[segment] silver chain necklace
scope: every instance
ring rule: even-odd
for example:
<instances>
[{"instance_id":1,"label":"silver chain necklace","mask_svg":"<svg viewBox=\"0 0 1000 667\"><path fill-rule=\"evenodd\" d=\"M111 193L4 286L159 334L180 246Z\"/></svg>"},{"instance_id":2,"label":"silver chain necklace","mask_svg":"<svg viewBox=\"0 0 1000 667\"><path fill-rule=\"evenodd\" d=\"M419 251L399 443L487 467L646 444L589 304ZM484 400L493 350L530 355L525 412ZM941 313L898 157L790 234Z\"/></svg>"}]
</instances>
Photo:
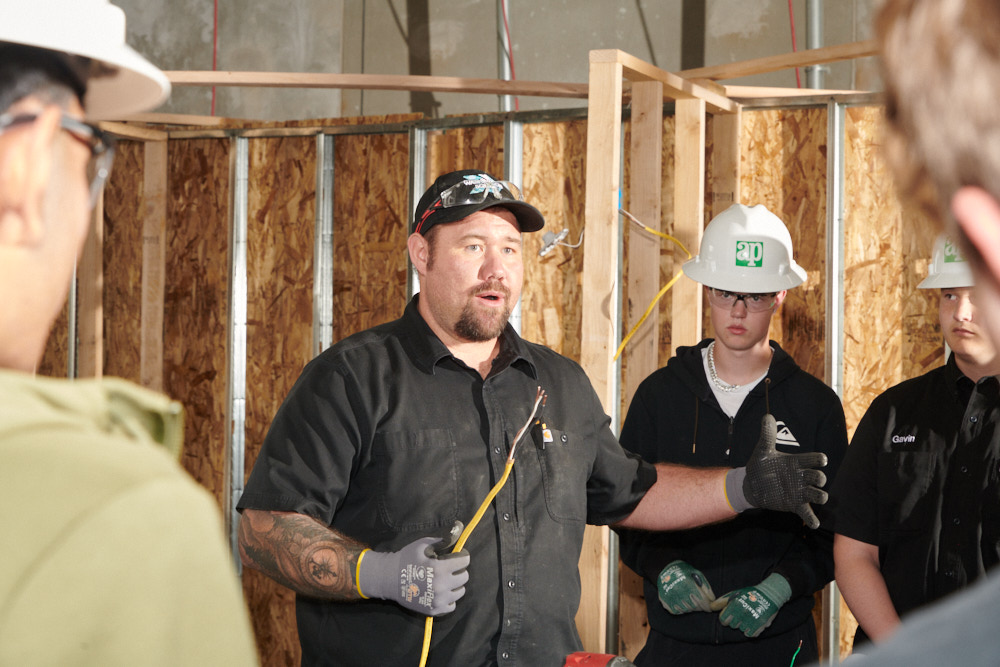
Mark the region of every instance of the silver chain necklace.
<instances>
[{"instance_id":1,"label":"silver chain necklace","mask_svg":"<svg viewBox=\"0 0 1000 667\"><path fill-rule=\"evenodd\" d=\"M708 345L707 356L708 368L711 381L720 391L727 392L731 392L739 390L744 385L734 384L730 384L720 379L717 373L714 358L714 348L715 340Z\"/></svg>"}]
</instances>

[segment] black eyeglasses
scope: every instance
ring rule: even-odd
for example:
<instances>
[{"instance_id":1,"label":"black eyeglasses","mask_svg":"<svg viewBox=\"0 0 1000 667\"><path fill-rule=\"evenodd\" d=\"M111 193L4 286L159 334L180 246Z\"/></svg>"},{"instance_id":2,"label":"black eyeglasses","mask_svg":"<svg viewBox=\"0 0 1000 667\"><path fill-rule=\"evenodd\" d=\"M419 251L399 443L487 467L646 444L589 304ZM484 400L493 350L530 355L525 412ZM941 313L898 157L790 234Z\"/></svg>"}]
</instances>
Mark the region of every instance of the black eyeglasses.
<instances>
[{"instance_id":1,"label":"black eyeglasses","mask_svg":"<svg viewBox=\"0 0 1000 667\"><path fill-rule=\"evenodd\" d=\"M709 301L716 306L731 309L738 301L742 301L749 312L762 312L770 309L776 304L776 293L761 293L757 294L743 293L738 293L712 288L708 288Z\"/></svg>"},{"instance_id":2,"label":"black eyeglasses","mask_svg":"<svg viewBox=\"0 0 1000 667\"><path fill-rule=\"evenodd\" d=\"M72 137L87 147L91 155L87 167L87 176L90 186L90 199L89 204L91 208L95 205L99 194L110 173L114 157L115 141L110 135L93 125L62 114L60 118L60 127ZM23 114L15 115L5 114L0 116L0 134L12 128L34 122L38 118L38 114Z\"/></svg>"}]
</instances>

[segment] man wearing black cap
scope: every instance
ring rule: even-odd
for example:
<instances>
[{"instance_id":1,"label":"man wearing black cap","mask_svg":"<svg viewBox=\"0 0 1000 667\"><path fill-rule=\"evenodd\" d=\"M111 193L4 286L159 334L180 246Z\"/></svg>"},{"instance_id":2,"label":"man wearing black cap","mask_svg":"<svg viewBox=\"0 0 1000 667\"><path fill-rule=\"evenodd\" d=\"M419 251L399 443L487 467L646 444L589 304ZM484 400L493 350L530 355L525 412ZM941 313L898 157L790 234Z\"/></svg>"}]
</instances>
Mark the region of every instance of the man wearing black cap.
<instances>
[{"instance_id":1,"label":"man wearing black cap","mask_svg":"<svg viewBox=\"0 0 1000 667\"><path fill-rule=\"evenodd\" d=\"M436 616L428 660L431 665L559 665L581 645L574 623L580 596L578 565L585 524L617 524L646 529L682 528L729 518L748 505L800 512L808 502L823 502L822 455L775 455L772 440L747 467L731 471L649 465L619 448L609 421L581 366L545 347L522 340L506 321L521 292L523 274L521 232L541 230L544 217L512 185L473 169L441 175L419 201L407 249L422 286L399 320L353 335L310 362L275 417L241 500L240 544L243 561L295 590L303 665L417 665L427 615ZM516 444L516 464L461 551L444 557L457 522L469 522L507 468L508 454ZM785 489L775 478L783 473L792 480ZM516 435L523 424L529 426L522 442ZM547 398L537 405L539 387Z\"/></svg>"}]
</instances>

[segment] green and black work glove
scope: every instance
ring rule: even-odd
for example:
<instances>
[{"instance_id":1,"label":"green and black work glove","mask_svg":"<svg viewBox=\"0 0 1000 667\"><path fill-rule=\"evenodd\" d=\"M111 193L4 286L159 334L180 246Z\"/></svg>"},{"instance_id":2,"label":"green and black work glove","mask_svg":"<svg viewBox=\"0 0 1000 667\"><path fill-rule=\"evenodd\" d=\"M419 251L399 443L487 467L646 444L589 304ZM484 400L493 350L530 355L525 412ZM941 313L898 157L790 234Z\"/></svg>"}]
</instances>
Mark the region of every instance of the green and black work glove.
<instances>
[{"instance_id":1,"label":"green and black work glove","mask_svg":"<svg viewBox=\"0 0 1000 667\"><path fill-rule=\"evenodd\" d=\"M657 578L658 597L661 604L671 614L678 615L696 611L711 611L710 603L715 600L715 596L709 583L702 572L681 560L674 560L661 571Z\"/></svg>"},{"instance_id":2,"label":"green and black work glove","mask_svg":"<svg viewBox=\"0 0 1000 667\"><path fill-rule=\"evenodd\" d=\"M471 555L464 549L454 553L445 553L456 542L462 531L462 523L457 520L447 536L431 536L418 539L395 552L385 553L366 550L360 555L357 567L356 583L359 594L364 598L378 598L393 601L408 609L430 616L437 616L454 611L457 602L465 593L465 585L469 579L468 568Z\"/></svg>"},{"instance_id":3,"label":"green and black work glove","mask_svg":"<svg viewBox=\"0 0 1000 667\"><path fill-rule=\"evenodd\" d=\"M720 621L725 626L742 631L748 637L753 638L759 636L773 621L781 607L790 599L791 589L786 579L780 574L772 573L763 581L755 586L738 589L730 592L711 603L711 610L720 612Z\"/></svg>"},{"instance_id":4,"label":"green and black work glove","mask_svg":"<svg viewBox=\"0 0 1000 667\"><path fill-rule=\"evenodd\" d=\"M820 488L826 483L826 475L816 468L827 465L827 456L821 452L810 452L795 454L780 452L775 449L776 423L772 414L765 414L759 439L745 467L730 470L726 477L726 495L733 509L739 513L752 507L771 510L794 512L800 516L808 527L814 529L819 527L820 522L809 503L824 504L828 494Z\"/></svg>"}]
</instances>

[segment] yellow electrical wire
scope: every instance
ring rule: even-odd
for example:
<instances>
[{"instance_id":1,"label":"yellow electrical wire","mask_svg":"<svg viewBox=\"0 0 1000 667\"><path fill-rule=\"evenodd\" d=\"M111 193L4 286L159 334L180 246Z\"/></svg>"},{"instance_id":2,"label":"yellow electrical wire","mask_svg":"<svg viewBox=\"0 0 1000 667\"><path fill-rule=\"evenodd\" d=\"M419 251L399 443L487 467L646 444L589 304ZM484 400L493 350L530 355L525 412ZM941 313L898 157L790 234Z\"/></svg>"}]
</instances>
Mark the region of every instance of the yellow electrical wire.
<instances>
[{"instance_id":1,"label":"yellow electrical wire","mask_svg":"<svg viewBox=\"0 0 1000 667\"><path fill-rule=\"evenodd\" d=\"M681 276L683 272L679 270L672 278L657 294L646 309L643 315L623 339L613 356L613 360L617 360L629 340L635 333L652 311L658 301L676 282ZM686 254L688 259L692 258L691 254L680 240L672 236L649 227L644 224L627 211L619 208L619 212L648 232L670 240L676 244Z\"/></svg>"},{"instance_id":2,"label":"yellow electrical wire","mask_svg":"<svg viewBox=\"0 0 1000 667\"><path fill-rule=\"evenodd\" d=\"M462 532L451 553L456 553L462 550L471 533L480 521L494 498L506 483L514 465L514 454L517 446L522 437L529 429L540 404L544 405L546 394L539 386L533 408L524 426L518 431L512 444L510 450L501 479L497 482L487 495L468 524ZM426 616L424 636L419 666L425 667L430 645L434 616Z\"/></svg>"}]
</instances>

